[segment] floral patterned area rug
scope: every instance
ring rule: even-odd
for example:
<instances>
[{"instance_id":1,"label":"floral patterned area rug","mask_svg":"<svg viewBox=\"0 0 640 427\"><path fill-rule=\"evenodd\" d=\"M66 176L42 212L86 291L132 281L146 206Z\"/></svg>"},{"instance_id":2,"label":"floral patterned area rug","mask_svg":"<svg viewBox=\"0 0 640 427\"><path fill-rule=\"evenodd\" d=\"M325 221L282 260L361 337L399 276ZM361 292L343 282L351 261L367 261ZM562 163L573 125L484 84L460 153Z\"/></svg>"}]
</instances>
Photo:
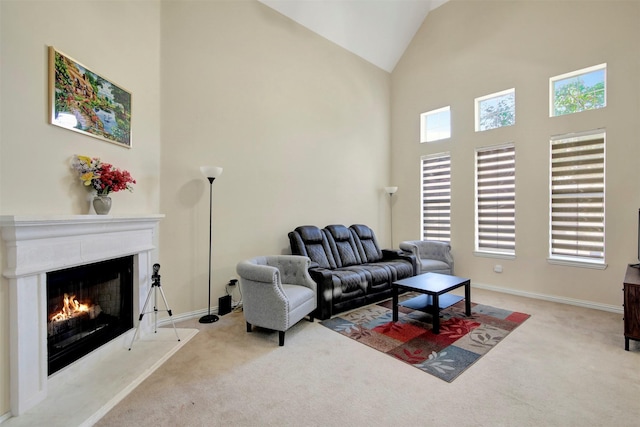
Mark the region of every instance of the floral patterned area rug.
<instances>
[{"instance_id":1,"label":"floral patterned area rug","mask_svg":"<svg viewBox=\"0 0 640 427\"><path fill-rule=\"evenodd\" d=\"M524 322L530 315L479 304L472 303L472 313L469 317L465 315L464 300L440 311L440 335L432 334L431 314L399 306L399 322L392 322L392 300L380 302L338 315L321 323L323 326L389 355L448 382L452 381L505 338L512 331ZM405 294L400 297L401 301L414 296L414 294Z\"/></svg>"}]
</instances>

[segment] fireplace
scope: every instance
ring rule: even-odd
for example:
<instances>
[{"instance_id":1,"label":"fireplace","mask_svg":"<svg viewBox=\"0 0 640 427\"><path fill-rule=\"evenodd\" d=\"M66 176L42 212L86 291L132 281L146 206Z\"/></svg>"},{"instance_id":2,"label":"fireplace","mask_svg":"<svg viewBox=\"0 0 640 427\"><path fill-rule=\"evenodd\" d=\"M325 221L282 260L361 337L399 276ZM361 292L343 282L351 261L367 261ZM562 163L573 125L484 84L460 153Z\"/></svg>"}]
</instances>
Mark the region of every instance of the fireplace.
<instances>
[{"instance_id":1,"label":"fireplace","mask_svg":"<svg viewBox=\"0 0 640 427\"><path fill-rule=\"evenodd\" d=\"M133 327L133 256L129 256L47 273L47 332L48 374L50 375L70 364Z\"/></svg>"},{"instance_id":2,"label":"fireplace","mask_svg":"<svg viewBox=\"0 0 640 427\"><path fill-rule=\"evenodd\" d=\"M2 273L8 282L10 311L9 315L10 397L12 415L18 416L47 398L48 383L55 379L56 384L75 380L78 369L90 361L100 360L100 355L116 350L126 352L134 331L132 327L137 326L139 338L153 334L153 326L149 318L139 319L135 316L143 306L151 284L152 268L152 252L155 248L157 226L163 215L130 215L126 216L96 215L24 216L0 216L0 227L4 244L6 265ZM63 309L65 292L71 306L84 304L93 307L93 316L81 314L81 319L71 321L66 325L50 326L51 311ZM82 357L81 353L95 344L91 343L80 353L76 353L77 342L102 335L103 331L114 338ZM84 269L96 267L104 273L100 279L85 279ZM118 293L117 303L108 302L93 294L105 291L113 296ZM65 291L60 283L69 281L58 277L61 272L72 276ZM50 359L49 349L56 346L59 353ZM50 329L58 329L54 339L48 339ZM72 328L76 337L67 334ZM116 267L109 266L112 261L116 263Z\"/></svg>"}]
</instances>

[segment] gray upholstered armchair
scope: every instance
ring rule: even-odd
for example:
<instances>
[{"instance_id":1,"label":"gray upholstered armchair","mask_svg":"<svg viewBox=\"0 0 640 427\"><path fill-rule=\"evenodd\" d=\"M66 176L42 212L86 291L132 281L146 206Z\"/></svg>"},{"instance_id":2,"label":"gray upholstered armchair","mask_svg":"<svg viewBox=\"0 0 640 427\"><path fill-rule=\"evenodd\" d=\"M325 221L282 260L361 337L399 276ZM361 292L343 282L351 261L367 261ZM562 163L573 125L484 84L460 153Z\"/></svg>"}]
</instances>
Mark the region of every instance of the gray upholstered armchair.
<instances>
[{"instance_id":1,"label":"gray upholstered armchair","mask_svg":"<svg viewBox=\"0 0 640 427\"><path fill-rule=\"evenodd\" d=\"M424 241L418 240L416 241L402 241L399 246L401 250L414 254L417 259L419 274L430 272L453 275L454 261L451 252L451 248L448 243L439 241Z\"/></svg>"},{"instance_id":2,"label":"gray upholstered armchair","mask_svg":"<svg viewBox=\"0 0 640 427\"><path fill-rule=\"evenodd\" d=\"M243 302L243 310L247 326L247 332L251 332L253 325L273 330L279 331L279 345L284 346L285 331L317 308L316 284L309 275L308 270L311 261L308 257L289 255L275 255L258 257L239 262L236 269L239 276ZM309 318L313 322L313 315Z\"/></svg>"}]
</instances>

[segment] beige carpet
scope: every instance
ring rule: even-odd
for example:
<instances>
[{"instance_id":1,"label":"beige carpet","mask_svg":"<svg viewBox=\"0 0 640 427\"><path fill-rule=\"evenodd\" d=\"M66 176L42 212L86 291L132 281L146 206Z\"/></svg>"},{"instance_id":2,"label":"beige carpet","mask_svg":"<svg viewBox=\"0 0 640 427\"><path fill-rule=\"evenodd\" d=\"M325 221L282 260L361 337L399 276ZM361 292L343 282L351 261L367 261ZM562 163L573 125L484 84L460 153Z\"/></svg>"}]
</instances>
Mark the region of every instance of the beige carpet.
<instances>
[{"instance_id":1,"label":"beige carpet","mask_svg":"<svg viewBox=\"0 0 640 427\"><path fill-rule=\"evenodd\" d=\"M242 313L224 315L218 323L199 325L196 319L177 326L201 328L196 336L95 425L100 426L374 426L380 425L463 426L636 426L640 417L640 343L632 342L630 352L624 351L622 315L473 289L473 302L529 313L532 317L452 383L447 383L314 323L303 321L287 333L285 347L277 347L277 333L265 331L246 332Z\"/></svg>"}]
</instances>

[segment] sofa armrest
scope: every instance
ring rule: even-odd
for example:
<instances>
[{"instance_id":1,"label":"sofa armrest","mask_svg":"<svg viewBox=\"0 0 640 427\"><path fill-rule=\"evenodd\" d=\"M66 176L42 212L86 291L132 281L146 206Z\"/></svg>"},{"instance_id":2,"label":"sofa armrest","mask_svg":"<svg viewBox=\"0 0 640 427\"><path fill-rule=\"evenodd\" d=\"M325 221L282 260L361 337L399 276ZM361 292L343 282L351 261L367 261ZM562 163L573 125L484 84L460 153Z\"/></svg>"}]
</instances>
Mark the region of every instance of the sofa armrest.
<instances>
[{"instance_id":1,"label":"sofa armrest","mask_svg":"<svg viewBox=\"0 0 640 427\"><path fill-rule=\"evenodd\" d=\"M400 259L410 262L412 266L414 274L415 276L419 270L416 256L412 253L394 249L393 250L389 249L382 249L383 256L383 260L387 260Z\"/></svg>"},{"instance_id":2,"label":"sofa armrest","mask_svg":"<svg viewBox=\"0 0 640 427\"><path fill-rule=\"evenodd\" d=\"M313 267L308 270L311 277L316 284L317 296L317 307L315 317L322 320L330 318L333 313L333 277L332 270L319 267Z\"/></svg>"},{"instance_id":3,"label":"sofa armrest","mask_svg":"<svg viewBox=\"0 0 640 427\"><path fill-rule=\"evenodd\" d=\"M398 249L382 249L383 257L386 259L391 259L398 258L402 253L402 251Z\"/></svg>"}]
</instances>

